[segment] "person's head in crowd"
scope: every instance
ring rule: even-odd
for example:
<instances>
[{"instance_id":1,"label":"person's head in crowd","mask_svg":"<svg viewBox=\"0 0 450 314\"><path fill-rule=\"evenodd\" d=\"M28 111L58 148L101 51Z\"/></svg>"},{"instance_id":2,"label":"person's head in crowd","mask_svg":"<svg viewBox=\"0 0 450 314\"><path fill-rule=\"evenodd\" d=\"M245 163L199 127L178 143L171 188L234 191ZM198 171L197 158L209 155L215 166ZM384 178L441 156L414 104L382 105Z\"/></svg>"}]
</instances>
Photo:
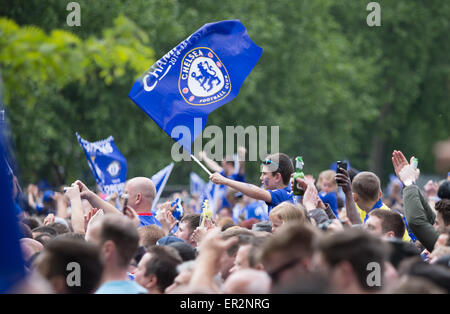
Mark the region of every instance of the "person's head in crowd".
<instances>
[{"instance_id":1,"label":"person's head in crowd","mask_svg":"<svg viewBox=\"0 0 450 314\"><path fill-rule=\"evenodd\" d=\"M252 218L245 220L240 223L240 227L246 228L250 230L252 230L253 225L259 222L260 222L260 220L256 218Z\"/></svg>"},{"instance_id":2,"label":"person's head in crowd","mask_svg":"<svg viewBox=\"0 0 450 314\"><path fill-rule=\"evenodd\" d=\"M238 238L237 242L233 245L221 256L220 263L220 268L219 266L221 276L225 280L229 275L231 269L234 265L238 250L242 246L250 243L254 236L252 232L245 228L238 227L229 229L221 233L224 240L227 240L233 237L237 237Z\"/></svg>"},{"instance_id":3,"label":"person's head in crowd","mask_svg":"<svg viewBox=\"0 0 450 314\"><path fill-rule=\"evenodd\" d=\"M148 248L155 245L157 241L165 236L164 232L161 228L154 224L145 226L138 228L139 238L139 245Z\"/></svg>"},{"instance_id":4,"label":"person's head in crowd","mask_svg":"<svg viewBox=\"0 0 450 314\"><path fill-rule=\"evenodd\" d=\"M64 239L71 239L81 241L86 241L84 235L80 233L73 232L69 232L67 233L61 234L57 236L54 238L55 240Z\"/></svg>"},{"instance_id":5,"label":"person's head in crowd","mask_svg":"<svg viewBox=\"0 0 450 314\"><path fill-rule=\"evenodd\" d=\"M380 291L384 283L385 264L389 251L389 246L378 237L373 235L365 230L360 228L351 228L337 233L329 234L323 237L318 241L317 248L314 259L315 268L324 274L330 281L330 287L333 292L340 293L371 293ZM373 271L378 272L373 275ZM371 280L369 283L369 276Z\"/></svg>"},{"instance_id":6,"label":"person's head in crowd","mask_svg":"<svg viewBox=\"0 0 450 314\"><path fill-rule=\"evenodd\" d=\"M64 224L65 223L55 222L48 225L47 226L52 228L56 231L57 235L58 235L70 232L69 225L68 227L67 222ZM56 218L60 218L58 217L55 218L56 221Z\"/></svg>"},{"instance_id":7,"label":"person's head in crowd","mask_svg":"<svg viewBox=\"0 0 450 314\"><path fill-rule=\"evenodd\" d=\"M295 171L291 160L287 154L281 153L276 153L266 157L262 164L260 180L266 190L273 190L277 189L284 188L289 185L291 174Z\"/></svg>"},{"instance_id":8,"label":"person's head in crowd","mask_svg":"<svg viewBox=\"0 0 450 314\"><path fill-rule=\"evenodd\" d=\"M337 189L337 184L335 178L336 174L335 171L331 170L325 170L320 173L319 176L318 180L317 185L318 190L322 192L327 193L335 192Z\"/></svg>"},{"instance_id":9,"label":"person's head in crowd","mask_svg":"<svg viewBox=\"0 0 450 314\"><path fill-rule=\"evenodd\" d=\"M406 242L399 238L389 238L386 242L391 246L389 260L392 265L396 268L398 268L399 264L404 260L411 257L416 257L420 256L420 251L414 243Z\"/></svg>"},{"instance_id":10,"label":"person's head in crowd","mask_svg":"<svg viewBox=\"0 0 450 314\"><path fill-rule=\"evenodd\" d=\"M443 232L446 227L450 226L450 199L442 199L436 203L435 206L436 213L435 226L434 224L435 228L438 232Z\"/></svg>"},{"instance_id":11,"label":"person's head in crowd","mask_svg":"<svg viewBox=\"0 0 450 314\"><path fill-rule=\"evenodd\" d=\"M402 239L405 232L405 225L403 219L400 214L389 210L376 209L369 212L369 217L364 226L366 229L374 234L388 238L394 238Z\"/></svg>"},{"instance_id":12,"label":"person's head in crowd","mask_svg":"<svg viewBox=\"0 0 450 314\"><path fill-rule=\"evenodd\" d=\"M56 210L56 202L54 196L55 198L55 192L51 190L46 190L43 194L43 200L42 198L43 204L43 210L42 214L47 215L48 213L55 212Z\"/></svg>"},{"instance_id":13,"label":"person's head in crowd","mask_svg":"<svg viewBox=\"0 0 450 314\"><path fill-rule=\"evenodd\" d=\"M189 283L193 273L195 266L195 261L188 261L180 264L176 267L177 273L177 275L174 280L172 284L166 288L165 293L167 294L172 293L176 293L181 289L186 288Z\"/></svg>"},{"instance_id":14,"label":"person's head in crowd","mask_svg":"<svg viewBox=\"0 0 450 314\"><path fill-rule=\"evenodd\" d=\"M178 237L169 235L170 236L166 236L160 239L156 242L156 245L168 245L172 243L182 242L185 243L185 241Z\"/></svg>"},{"instance_id":15,"label":"person's head in crowd","mask_svg":"<svg viewBox=\"0 0 450 314\"><path fill-rule=\"evenodd\" d=\"M195 230L200 224L200 215L198 214L191 214L189 215L185 215L181 220L177 231L175 234L175 236L183 240L187 243L195 247L197 242L193 239L192 235Z\"/></svg>"},{"instance_id":16,"label":"person's head in crowd","mask_svg":"<svg viewBox=\"0 0 450 314\"><path fill-rule=\"evenodd\" d=\"M446 180L440 185L438 189L437 196L441 199L450 199L450 180Z\"/></svg>"},{"instance_id":17,"label":"person's head in crowd","mask_svg":"<svg viewBox=\"0 0 450 314\"><path fill-rule=\"evenodd\" d=\"M186 262L191 260L195 260L197 253L196 249L194 248L190 245L184 242L172 242L174 243L169 243L167 246L171 247L177 250L183 262Z\"/></svg>"},{"instance_id":18,"label":"person's head in crowd","mask_svg":"<svg viewBox=\"0 0 450 314\"><path fill-rule=\"evenodd\" d=\"M217 215L219 219L228 218L232 219L233 215L232 209L229 207L222 207L217 213Z\"/></svg>"},{"instance_id":19,"label":"person's head in crowd","mask_svg":"<svg viewBox=\"0 0 450 314\"><path fill-rule=\"evenodd\" d=\"M18 223L21 235L21 238L33 238L33 235L30 227L22 222L20 222Z\"/></svg>"},{"instance_id":20,"label":"person's head in crowd","mask_svg":"<svg viewBox=\"0 0 450 314\"><path fill-rule=\"evenodd\" d=\"M410 276L404 276L398 281L390 286L385 292L387 294L446 294L445 290L441 288L428 279L422 277Z\"/></svg>"},{"instance_id":21,"label":"person's head in crowd","mask_svg":"<svg viewBox=\"0 0 450 314\"><path fill-rule=\"evenodd\" d=\"M271 280L265 271L256 270L252 269L243 269L235 272L230 275L224 283L223 288L223 293L228 294L266 294L270 293L271 284Z\"/></svg>"},{"instance_id":22,"label":"person's head in crowd","mask_svg":"<svg viewBox=\"0 0 450 314\"><path fill-rule=\"evenodd\" d=\"M272 224L271 226L270 222L264 221L260 221L262 222L255 223L252 227L252 231L257 232L267 232L271 233L272 231Z\"/></svg>"},{"instance_id":23,"label":"person's head in crowd","mask_svg":"<svg viewBox=\"0 0 450 314\"><path fill-rule=\"evenodd\" d=\"M20 244L24 261L28 264L30 264L30 259L36 254L40 252L44 249L44 246L39 242L33 239L27 238L24 238L20 239Z\"/></svg>"},{"instance_id":24,"label":"person's head in crowd","mask_svg":"<svg viewBox=\"0 0 450 314\"><path fill-rule=\"evenodd\" d=\"M130 219L122 215L105 215L95 222L90 228L96 229L91 235L89 240L100 247L101 255L105 266L104 273L104 282L108 281L112 278L116 278L121 276L125 276L131 261L137 252L139 241L139 235L136 227Z\"/></svg>"},{"instance_id":25,"label":"person's head in crowd","mask_svg":"<svg viewBox=\"0 0 450 314\"><path fill-rule=\"evenodd\" d=\"M353 168L350 168L348 171L349 177L351 182L353 182L354 177L359 173L359 171Z\"/></svg>"},{"instance_id":26,"label":"person's head in crowd","mask_svg":"<svg viewBox=\"0 0 450 314\"><path fill-rule=\"evenodd\" d=\"M243 200L243 194L240 192L232 188L228 188L225 195L226 199L231 206L232 208L237 204Z\"/></svg>"},{"instance_id":27,"label":"person's head in crowd","mask_svg":"<svg viewBox=\"0 0 450 314\"><path fill-rule=\"evenodd\" d=\"M149 178L143 177L136 177L127 181L124 187L124 194L128 194L128 206L132 207L138 213L145 213L150 212L153 204L153 201L156 195L156 189L154 183Z\"/></svg>"},{"instance_id":28,"label":"person's head in crowd","mask_svg":"<svg viewBox=\"0 0 450 314\"><path fill-rule=\"evenodd\" d=\"M229 177L234 174L235 170L235 166L233 158L233 156L225 156L221 163L225 176Z\"/></svg>"},{"instance_id":29,"label":"person's head in crowd","mask_svg":"<svg viewBox=\"0 0 450 314\"><path fill-rule=\"evenodd\" d=\"M263 264L265 270L272 279L272 289L277 289L282 286L290 284L292 280L310 271L312 266L312 260L314 249L314 240L318 235L318 231L312 228L313 226L306 224L300 224L292 222L285 225L275 234L267 239L263 244L257 260Z\"/></svg>"},{"instance_id":30,"label":"person's head in crowd","mask_svg":"<svg viewBox=\"0 0 450 314\"><path fill-rule=\"evenodd\" d=\"M235 225L232 218L230 217L222 217L217 220L216 226L222 229L222 231L224 231L230 227Z\"/></svg>"},{"instance_id":31,"label":"person's head in crowd","mask_svg":"<svg viewBox=\"0 0 450 314\"><path fill-rule=\"evenodd\" d=\"M399 274L402 276L413 276L422 278L426 278L442 289L445 289L446 293L450 293L450 269L444 266L435 264L429 264L425 262L419 257L412 257L402 262L399 267Z\"/></svg>"},{"instance_id":32,"label":"person's head in crowd","mask_svg":"<svg viewBox=\"0 0 450 314\"><path fill-rule=\"evenodd\" d=\"M50 242L36 260L36 268L42 276L48 280L51 284L56 293L93 293L99 285L101 280L103 268L98 247L96 245L71 239L59 239Z\"/></svg>"},{"instance_id":33,"label":"person's head in crowd","mask_svg":"<svg viewBox=\"0 0 450 314\"><path fill-rule=\"evenodd\" d=\"M39 242L45 247L48 246L46 245L56 237L48 233L39 233L34 239Z\"/></svg>"},{"instance_id":34,"label":"person's head in crowd","mask_svg":"<svg viewBox=\"0 0 450 314\"><path fill-rule=\"evenodd\" d=\"M251 238L249 244L245 243L239 247L236 256L234 263L234 266L230 269L230 273L232 273L244 269L248 269L250 268L258 270L263 270L264 266L256 259L264 242L267 238L267 236L261 237L256 236Z\"/></svg>"},{"instance_id":35,"label":"person's head in crowd","mask_svg":"<svg viewBox=\"0 0 450 314\"><path fill-rule=\"evenodd\" d=\"M283 224L294 221L301 224L306 222L306 215L302 209L300 204L293 204L287 201L278 205L271 210L269 214L269 219L272 226L272 233L276 233Z\"/></svg>"},{"instance_id":36,"label":"person's head in crowd","mask_svg":"<svg viewBox=\"0 0 450 314\"><path fill-rule=\"evenodd\" d=\"M48 226L43 226L32 229L33 237L34 238L40 234L43 233L47 233L52 235L53 236L57 236L58 234L56 230L52 227Z\"/></svg>"},{"instance_id":37,"label":"person's head in crowd","mask_svg":"<svg viewBox=\"0 0 450 314\"><path fill-rule=\"evenodd\" d=\"M382 195L380 181L377 175L371 172L360 172L354 177L352 184L353 195L355 203L362 209L366 211L366 212L370 211L380 198Z\"/></svg>"},{"instance_id":38,"label":"person's head in crowd","mask_svg":"<svg viewBox=\"0 0 450 314\"><path fill-rule=\"evenodd\" d=\"M135 277L136 282L145 288L146 288L149 293L154 294L164 293L165 289L171 285L177 275L176 267L183 262L176 249L166 246L154 246L149 248L147 253L142 258L138 266Z\"/></svg>"},{"instance_id":39,"label":"person's head in crowd","mask_svg":"<svg viewBox=\"0 0 450 314\"><path fill-rule=\"evenodd\" d=\"M29 226L32 231L34 229L41 226L42 225L40 220L36 217L31 217L27 218L23 218L22 221L25 224Z\"/></svg>"}]
</instances>

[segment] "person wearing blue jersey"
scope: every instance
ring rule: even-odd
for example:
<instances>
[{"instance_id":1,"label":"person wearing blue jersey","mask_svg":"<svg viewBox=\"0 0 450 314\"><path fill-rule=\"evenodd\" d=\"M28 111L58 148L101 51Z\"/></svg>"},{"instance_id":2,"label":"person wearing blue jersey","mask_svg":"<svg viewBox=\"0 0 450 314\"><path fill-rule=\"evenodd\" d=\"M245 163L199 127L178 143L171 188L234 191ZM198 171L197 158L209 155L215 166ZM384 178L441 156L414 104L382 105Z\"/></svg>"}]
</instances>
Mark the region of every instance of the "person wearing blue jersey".
<instances>
[{"instance_id":1,"label":"person wearing blue jersey","mask_svg":"<svg viewBox=\"0 0 450 314\"><path fill-rule=\"evenodd\" d=\"M295 171L291 159L285 154L281 153L277 153L268 156L262 163L260 180L263 185L263 189L257 186L233 180L225 177L217 172L211 175L210 180L216 184L223 184L236 190L241 192L246 195L255 199L265 201L268 206L269 213L272 208L285 201L294 202L292 192L289 184L291 175Z\"/></svg>"},{"instance_id":2,"label":"person wearing blue jersey","mask_svg":"<svg viewBox=\"0 0 450 314\"><path fill-rule=\"evenodd\" d=\"M229 156L223 159L221 163L221 167L216 161L210 159L204 151L200 152L200 158L211 171L220 173L223 176L229 179L241 182L246 182L245 175L245 160L246 148L242 147L238 147L237 154L239 162L239 169L236 169L234 160ZM230 208L232 207L226 197L227 187L226 185L220 185L219 189L225 190L222 194L218 208L219 209L226 207Z\"/></svg>"}]
</instances>

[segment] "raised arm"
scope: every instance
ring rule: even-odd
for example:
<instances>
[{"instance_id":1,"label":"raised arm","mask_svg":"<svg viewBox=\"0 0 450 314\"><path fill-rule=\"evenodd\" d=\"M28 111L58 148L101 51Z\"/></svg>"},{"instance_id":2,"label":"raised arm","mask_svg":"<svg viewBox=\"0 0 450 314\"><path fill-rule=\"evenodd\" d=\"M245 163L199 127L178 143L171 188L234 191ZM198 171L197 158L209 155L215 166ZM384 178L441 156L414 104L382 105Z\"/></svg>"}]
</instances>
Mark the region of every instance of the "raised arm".
<instances>
[{"instance_id":1,"label":"raised arm","mask_svg":"<svg viewBox=\"0 0 450 314\"><path fill-rule=\"evenodd\" d=\"M210 179L213 183L221 185L226 185L234 189L239 191L248 196L255 199L262 200L270 204L272 201L272 196L268 191L251 184L246 183L233 180L226 178L218 173L217 172L211 175Z\"/></svg>"},{"instance_id":2,"label":"raised arm","mask_svg":"<svg viewBox=\"0 0 450 314\"><path fill-rule=\"evenodd\" d=\"M345 195L345 202L346 206L347 216L352 224L362 224L360 215L353 198L352 185L350 178L346 170L341 168L341 173L336 173L336 181L339 186L341 186L343 191Z\"/></svg>"},{"instance_id":3,"label":"raised arm","mask_svg":"<svg viewBox=\"0 0 450 314\"><path fill-rule=\"evenodd\" d=\"M419 175L420 171L412 166L412 159L410 165L401 151L394 151L392 157L393 166L397 176L402 181L405 186L403 193L403 197L405 216L409 227L418 240L426 247L428 251L433 250L436 241L438 237L438 233L433 227L435 216L434 212L423 197L418 187L414 184Z\"/></svg>"},{"instance_id":4,"label":"raised arm","mask_svg":"<svg viewBox=\"0 0 450 314\"><path fill-rule=\"evenodd\" d=\"M72 187L66 188L65 195L69 198L71 206L71 220L73 229L75 233L85 234L84 214L81 201L80 191L77 185L73 183Z\"/></svg>"},{"instance_id":5,"label":"raised arm","mask_svg":"<svg viewBox=\"0 0 450 314\"><path fill-rule=\"evenodd\" d=\"M210 159L205 152L201 151L199 154L200 158L205 164L212 172L221 172L223 169L218 163Z\"/></svg>"},{"instance_id":6,"label":"raised arm","mask_svg":"<svg viewBox=\"0 0 450 314\"><path fill-rule=\"evenodd\" d=\"M100 209L103 209L104 213L107 214L111 213L112 214L122 214L118 209L108 202L103 200L96 194L87 188L85 184L78 180L74 183L78 185L80 191L80 195L81 199L85 199L88 200L92 207Z\"/></svg>"}]
</instances>

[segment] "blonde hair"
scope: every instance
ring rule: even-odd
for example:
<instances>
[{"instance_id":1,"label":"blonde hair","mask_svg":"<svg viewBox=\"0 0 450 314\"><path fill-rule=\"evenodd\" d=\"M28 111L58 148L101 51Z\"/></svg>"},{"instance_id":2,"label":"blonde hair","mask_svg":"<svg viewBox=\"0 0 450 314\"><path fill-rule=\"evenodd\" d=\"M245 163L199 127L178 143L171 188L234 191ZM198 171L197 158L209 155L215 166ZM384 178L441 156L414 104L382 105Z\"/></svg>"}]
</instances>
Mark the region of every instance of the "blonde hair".
<instances>
[{"instance_id":1,"label":"blonde hair","mask_svg":"<svg viewBox=\"0 0 450 314\"><path fill-rule=\"evenodd\" d=\"M281 203L272 209L269 214L269 218L275 216L279 218L284 224L291 221L297 221L301 223L307 222L307 220L304 207L300 204L293 204L286 201Z\"/></svg>"},{"instance_id":2,"label":"blonde hair","mask_svg":"<svg viewBox=\"0 0 450 314\"><path fill-rule=\"evenodd\" d=\"M317 184L317 188L320 190L322 187L322 183L325 181L330 182L335 188L336 190L337 186L335 179L336 173L332 170L325 170L320 173Z\"/></svg>"}]
</instances>

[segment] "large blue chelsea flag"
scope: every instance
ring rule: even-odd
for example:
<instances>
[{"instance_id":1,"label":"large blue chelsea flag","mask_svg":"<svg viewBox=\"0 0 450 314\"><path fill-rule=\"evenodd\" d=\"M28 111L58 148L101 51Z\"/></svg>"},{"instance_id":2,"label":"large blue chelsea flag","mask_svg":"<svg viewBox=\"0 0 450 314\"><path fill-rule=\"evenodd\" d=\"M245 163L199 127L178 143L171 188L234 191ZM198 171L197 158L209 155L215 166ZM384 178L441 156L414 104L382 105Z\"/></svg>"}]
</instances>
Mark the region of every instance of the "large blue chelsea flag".
<instances>
[{"instance_id":1,"label":"large blue chelsea flag","mask_svg":"<svg viewBox=\"0 0 450 314\"><path fill-rule=\"evenodd\" d=\"M95 178L98 185L103 193L110 195L116 192L119 196L123 193L127 172L127 163L125 158L121 153L115 144L112 135L106 139L95 142L89 142L85 140L77 133L76 134L77 138L86 155L90 169Z\"/></svg>"},{"instance_id":2,"label":"large blue chelsea flag","mask_svg":"<svg viewBox=\"0 0 450 314\"><path fill-rule=\"evenodd\" d=\"M207 24L179 44L159 60L139 79L135 82L129 94L130 98L145 112L170 136L189 152L194 141L201 133L206 125L208 114L236 97L243 83L260 58L262 51L249 37L246 29L238 19ZM187 127L190 132L190 138L180 138L179 130L173 130L178 126ZM194 122L196 118L201 120L201 127L194 128Z\"/></svg>"}]
</instances>

